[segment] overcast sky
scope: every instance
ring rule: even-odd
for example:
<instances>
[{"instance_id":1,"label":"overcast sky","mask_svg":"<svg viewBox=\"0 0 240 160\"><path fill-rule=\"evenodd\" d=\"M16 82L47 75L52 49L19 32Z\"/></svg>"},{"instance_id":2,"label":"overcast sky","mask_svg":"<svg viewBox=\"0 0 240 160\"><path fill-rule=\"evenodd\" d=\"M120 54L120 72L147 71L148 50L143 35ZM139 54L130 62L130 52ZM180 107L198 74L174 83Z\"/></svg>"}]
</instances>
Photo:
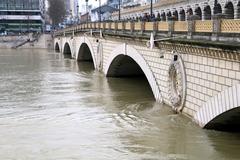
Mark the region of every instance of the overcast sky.
<instances>
[{"instance_id":1,"label":"overcast sky","mask_svg":"<svg viewBox=\"0 0 240 160\"><path fill-rule=\"evenodd\" d=\"M95 1L97 0L89 0L88 3L88 5L94 5L92 6L97 7L99 4L99 0ZM83 5L87 5L86 4L85 0L79 0L80 11L81 13L81 8ZM106 2L107 0L101 0L101 4L107 3Z\"/></svg>"}]
</instances>

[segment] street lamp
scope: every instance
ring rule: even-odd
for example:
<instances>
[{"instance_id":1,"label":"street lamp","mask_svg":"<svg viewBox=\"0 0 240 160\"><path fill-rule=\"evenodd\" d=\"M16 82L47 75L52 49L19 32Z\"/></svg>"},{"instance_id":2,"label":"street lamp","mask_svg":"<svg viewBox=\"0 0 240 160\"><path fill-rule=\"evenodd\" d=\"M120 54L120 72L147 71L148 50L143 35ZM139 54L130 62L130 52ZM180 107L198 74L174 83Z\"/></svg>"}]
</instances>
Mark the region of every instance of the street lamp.
<instances>
[{"instance_id":1,"label":"street lamp","mask_svg":"<svg viewBox=\"0 0 240 160\"><path fill-rule=\"evenodd\" d=\"M85 0L86 4L86 13L88 9L87 10L88 6L88 0Z\"/></svg>"},{"instance_id":2,"label":"street lamp","mask_svg":"<svg viewBox=\"0 0 240 160\"><path fill-rule=\"evenodd\" d=\"M79 5L77 3L77 25L79 22Z\"/></svg>"},{"instance_id":3,"label":"street lamp","mask_svg":"<svg viewBox=\"0 0 240 160\"><path fill-rule=\"evenodd\" d=\"M121 17L120 10L120 6L121 0L119 0L119 17L118 18L120 22Z\"/></svg>"},{"instance_id":4,"label":"street lamp","mask_svg":"<svg viewBox=\"0 0 240 160\"><path fill-rule=\"evenodd\" d=\"M98 0L99 2L99 22L101 22L101 0ZM96 0L96 1L97 1L97 0Z\"/></svg>"},{"instance_id":5,"label":"street lamp","mask_svg":"<svg viewBox=\"0 0 240 160\"><path fill-rule=\"evenodd\" d=\"M86 10L87 20L87 24L88 22L88 0L85 0L86 4Z\"/></svg>"},{"instance_id":6,"label":"street lamp","mask_svg":"<svg viewBox=\"0 0 240 160\"><path fill-rule=\"evenodd\" d=\"M28 14L27 16L27 23L28 21L27 26L27 32L30 33L29 28L29 23L30 19Z\"/></svg>"},{"instance_id":7,"label":"street lamp","mask_svg":"<svg viewBox=\"0 0 240 160\"><path fill-rule=\"evenodd\" d=\"M152 5L152 0L151 0L150 9L150 15L152 20L153 14L153 7L152 9L153 5L152 7L153 3Z\"/></svg>"}]
</instances>

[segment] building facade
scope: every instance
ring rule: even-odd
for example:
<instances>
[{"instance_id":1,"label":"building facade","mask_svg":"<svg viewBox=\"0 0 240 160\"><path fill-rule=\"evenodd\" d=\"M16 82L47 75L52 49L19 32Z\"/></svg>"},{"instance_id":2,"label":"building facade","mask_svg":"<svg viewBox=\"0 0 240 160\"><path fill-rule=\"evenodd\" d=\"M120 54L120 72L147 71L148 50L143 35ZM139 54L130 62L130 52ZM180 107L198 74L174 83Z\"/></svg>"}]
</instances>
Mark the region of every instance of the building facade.
<instances>
[{"instance_id":1,"label":"building facade","mask_svg":"<svg viewBox=\"0 0 240 160\"><path fill-rule=\"evenodd\" d=\"M114 8L118 9L119 7L119 0L108 0L107 2L107 6L108 5ZM122 1L120 0L120 4Z\"/></svg>"},{"instance_id":2,"label":"building facade","mask_svg":"<svg viewBox=\"0 0 240 160\"><path fill-rule=\"evenodd\" d=\"M189 20L193 18L200 20L211 20L217 17L219 18L226 19L240 19L240 0L197 0L199 1L193 0L158 0L153 6L153 13L155 18L156 16L158 21L169 21L167 20L184 21ZM150 15L150 6L148 3L147 5L143 5L138 7L134 7L124 8L121 11L121 19L124 20L132 20L141 19L146 14ZM117 21L118 17L118 13L116 12L112 14L112 19Z\"/></svg>"},{"instance_id":3,"label":"building facade","mask_svg":"<svg viewBox=\"0 0 240 160\"><path fill-rule=\"evenodd\" d=\"M71 0L71 4L70 2L71 8L70 6L72 13L73 18L74 17L77 17L78 15L79 10L78 12L79 8L78 0Z\"/></svg>"},{"instance_id":4,"label":"building facade","mask_svg":"<svg viewBox=\"0 0 240 160\"><path fill-rule=\"evenodd\" d=\"M151 0L122 0L122 8L133 8L139 6L144 6L150 4ZM159 1L160 0L152 0L152 3L155 3Z\"/></svg>"},{"instance_id":5,"label":"building facade","mask_svg":"<svg viewBox=\"0 0 240 160\"><path fill-rule=\"evenodd\" d=\"M79 8L78 0L65 0L65 4L66 12L67 13L66 16L66 24L72 24L77 22L79 18L79 13L78 15L79 11L78 12Z\"/></svg>"},{"instance_id":6,"label":"building facade","mask_svg":"<svg viewBox=\"0 0 240 160\"><path fill-rule=\"evenodd\" d=\"M111 14L116 11L118 10L118 9L111 6L107 4L105 4L100 7L94 8L96 9L92 9L90 13L91 21L106 21L111 19Z\"/></svg>"},{"instance_id":7,"label":"building facade","mask_svg":"<svg viewBox=\"0 0 240 160\"><path fill-rule=\"evenodd\" d=\"M44 0L1 0L0 3L0 32L41 32L43 29L44 24L44 20L43 16L45 11L45 5Z\"/></svg>"}]
</instances>

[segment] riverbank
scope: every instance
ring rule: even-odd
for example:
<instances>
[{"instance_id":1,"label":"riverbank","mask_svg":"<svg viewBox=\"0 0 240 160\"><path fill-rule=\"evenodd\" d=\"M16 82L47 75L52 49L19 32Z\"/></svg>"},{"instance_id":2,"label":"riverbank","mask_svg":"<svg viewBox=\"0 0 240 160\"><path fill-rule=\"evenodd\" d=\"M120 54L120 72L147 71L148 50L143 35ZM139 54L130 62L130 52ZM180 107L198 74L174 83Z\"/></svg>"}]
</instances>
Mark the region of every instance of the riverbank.
<instances>
[{"instance_id":1,"label":"riverbank","mask_svg":"<svg viewBox=\"0 0 240 160\"><path fill-rule=\"evenodd\" d=\"M49 34L42 34L36 37L32 34L28 34L30 35L11 36L1 36L0 39L0 49L20 48L25 49L49 49L53 48L53 43L52 36Z\"/></svg>"}]
</instances>

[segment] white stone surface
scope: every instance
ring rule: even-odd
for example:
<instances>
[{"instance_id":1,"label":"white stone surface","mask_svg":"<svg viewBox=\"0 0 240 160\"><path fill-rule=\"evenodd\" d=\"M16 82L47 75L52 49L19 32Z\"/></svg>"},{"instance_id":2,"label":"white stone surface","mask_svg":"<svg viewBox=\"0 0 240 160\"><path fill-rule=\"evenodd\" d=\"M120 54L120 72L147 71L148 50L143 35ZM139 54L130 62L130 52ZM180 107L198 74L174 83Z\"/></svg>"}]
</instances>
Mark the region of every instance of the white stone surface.
<instances>
[{"instance_id":1,"label":"white stone surface","mask_svg":"<svg viewBox=\"0 0 240 160\"><path fill-rule=\"evenodd\" d=\"M216 116L234 107L239 107L240 103L240 83L240 62L235 60L235 61L228 59L223 59L220 57L210 57L203 54L189 53L181 51L181 55L186 69L187 81L186 101L184 106L183 113L193 118L199 125L203 127ZM81 35L83 36L75 36L72 41L70 37L55 38L54 44L58 43L60 47L60 51L63 52L65 43L69 43L73 56L78 57L78 51L82 43L86 43L90 49L94 62L95 69L97 65L102 60L102 67L101 69L106 75L113 59L121 54L130 56L141 68L144 72L152 89L152 90L157 101L167 103L165 104L170 104L168 93L168 69L173 57L170 50L155 48L151 50L141 43L136 41L131 41L118 39L118 40L107 38L101 38ZM100 58L100 53L98 47L100 43L102 46L101 51L104 55ZM164 59L159 57L164 54Z\"/></svg>"}]
</instances>

